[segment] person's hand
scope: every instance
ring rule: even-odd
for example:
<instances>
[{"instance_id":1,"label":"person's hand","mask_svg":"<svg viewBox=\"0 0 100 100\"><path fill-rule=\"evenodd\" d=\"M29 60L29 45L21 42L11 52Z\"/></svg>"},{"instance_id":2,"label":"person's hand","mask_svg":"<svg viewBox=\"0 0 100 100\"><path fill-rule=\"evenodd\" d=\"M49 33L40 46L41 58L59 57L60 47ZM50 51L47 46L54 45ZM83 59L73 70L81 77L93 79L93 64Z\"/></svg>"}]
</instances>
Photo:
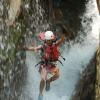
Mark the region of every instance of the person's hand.
<instances>
[{"instance_id":1,"label":"person's hand","mask_svg":"<svg viewBox=\"0 0 100 100\"><path fill-rule=\"evenodd\" d=\"M17 50L25 50L26 47L24 46L18 45L17 48Z\"/></svg>"},{"instance_id":2,"label":"person's hand","mask_svg":"<svg viewBox=\"0 0 100 100\"><path fill-rule=\"evenodd\" d=\"M35 47L34 50L34 52L37 52L38 51Z\"/></svg>"}]
</instances>

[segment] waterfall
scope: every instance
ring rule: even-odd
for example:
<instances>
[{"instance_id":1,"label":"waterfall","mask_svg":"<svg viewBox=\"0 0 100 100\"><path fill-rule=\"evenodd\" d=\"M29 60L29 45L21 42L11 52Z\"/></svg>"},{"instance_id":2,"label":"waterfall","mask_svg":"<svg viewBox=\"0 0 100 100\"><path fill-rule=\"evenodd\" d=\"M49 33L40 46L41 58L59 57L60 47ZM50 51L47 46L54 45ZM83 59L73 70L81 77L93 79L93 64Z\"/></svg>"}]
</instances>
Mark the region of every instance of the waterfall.
<instances>
[{"instance_id":1,"label":"waterfall","mask_svg":"<svg viewBox=\"0 0 100 100\"><path fill-rule=\"evenodd\" d=\"M63 61L64 66L63 66L58 63L58 64L60 71L60 78L51 84L51 90L48 92L44 91L44 99L42 100L70 100L71 96L74 92L75 86L77 82L80 78L83 71L85 69L89 62L93 57L94 53L95 53L98 46L99 38L98 39L99 29L99 24L100 20L99 15L97 10L96 1L92 0L90 0L86 5L86 12L82 15L84 16L80 16L82 20L81 24L85 34L85 36L83 35L83 31L79 31L80 34L79 35L76 39L78 39L79 38L85 40L80 43L81 42L75 42L75 40L68 42L67 41L61 49L60 47L61 51L63 48L63 52L62 54L66 59L66 61ZM26 59L26 63L28 67L28 73L27 84L23 91L22 95L20 98L20 100L37 100L39 92L39 88L40 76L38 72L38 68L34 67L36 66L34 65L38 63L38 57L36 53L32 52L26 52L27 56ZM70 48L69 49L68 44L70 44Z\"/></svg>"}]
</instances>

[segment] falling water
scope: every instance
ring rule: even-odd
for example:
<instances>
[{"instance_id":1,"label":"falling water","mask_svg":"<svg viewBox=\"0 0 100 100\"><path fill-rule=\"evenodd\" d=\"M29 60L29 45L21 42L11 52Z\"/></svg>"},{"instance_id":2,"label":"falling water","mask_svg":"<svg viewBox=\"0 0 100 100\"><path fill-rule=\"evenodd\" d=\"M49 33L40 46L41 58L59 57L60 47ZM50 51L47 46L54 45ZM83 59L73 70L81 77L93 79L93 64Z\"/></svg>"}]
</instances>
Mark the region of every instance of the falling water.
<instances>
[{"instance_id":1,"label":"falling water","mask_svg":"<svg viewBox=\"0 0 100 100\"><path fill-rule=\"evenodd\" d=\"M82 31L79 31L80 35L76 38L77 40L80 36L84 41L75 43L75 40L68 42L66 42L62 48L59 49L63 50L62 49L64 50L62 54L66 59L67 60L63 62L64 66L63 66L58 63L58 64L60 71L60 78L56 81L51 84L51 90L48 92L44 91L44 100L70 100L72 93L74 92L75 86L81 75L83 71L86 67L91 59L92 59L95 52L98 46L98 40L99 26L100 26L98 22L100 21L100 20L97 9L96 2L97 1L91 0L86 4L86 11L82 17L80 16L82 19L82 26L86 35L84 36ZM28 75L27 84L23 91L23 94L20 100L37 100L39 92L39 86L40 76L38 72L38 69L34 67L37 63L38 57L36 53L32 52L27 52L26 63L28 67ZM66 45L70 43L70 48ZM89 22L88 19L90 19L93 21L91 22ZM88 24L90 23L90 25Z\"/></svg>"}]
</instances>

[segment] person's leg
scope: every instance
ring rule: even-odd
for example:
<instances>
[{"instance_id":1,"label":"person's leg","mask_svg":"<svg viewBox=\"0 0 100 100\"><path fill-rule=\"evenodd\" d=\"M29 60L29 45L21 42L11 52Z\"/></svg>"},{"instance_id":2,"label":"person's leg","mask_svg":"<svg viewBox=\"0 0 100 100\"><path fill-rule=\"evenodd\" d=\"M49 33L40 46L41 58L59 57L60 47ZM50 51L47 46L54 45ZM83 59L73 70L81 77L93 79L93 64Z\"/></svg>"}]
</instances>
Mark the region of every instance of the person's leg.
<instances>
[{"instance_id":1,"label":"person's leg","mask_svg":"<svg viewBox=\"0 0 100 100\"><path fill-rule=\"evenodd\" d=\"M59 70L56 66L54 69L53 67L50 71L50 73L53 73L53 76L50 78L46 80L46 89L45 87L46 91L49 91L50 89L50 84L53 80L54 81L59 78Z\"/></svg>"},{"instance_id":2,"label":"person's leg","mask_svg":"<svg viewBox=\"0 0 100 100\"><path fill-rule=\"evenodd\" d=\"M47 73L46 68L45 69L42 65L41 68L40 72L41 76L40 87L40 93L38 94L43 95L43 90L45 86L45 82L47 77Z\"/></svg>"},{"instance_id":3,"label":"person's leg","mask_svg":"<svg viewBox=\"0 0 100 100\"><path fill-rule=\"evenodd\" d=\"M51 73L53 73L53 76L46 81L51 82L57 80L59 77L59 70L56 66L52 71Z\"/></svg>"}]
</instances>

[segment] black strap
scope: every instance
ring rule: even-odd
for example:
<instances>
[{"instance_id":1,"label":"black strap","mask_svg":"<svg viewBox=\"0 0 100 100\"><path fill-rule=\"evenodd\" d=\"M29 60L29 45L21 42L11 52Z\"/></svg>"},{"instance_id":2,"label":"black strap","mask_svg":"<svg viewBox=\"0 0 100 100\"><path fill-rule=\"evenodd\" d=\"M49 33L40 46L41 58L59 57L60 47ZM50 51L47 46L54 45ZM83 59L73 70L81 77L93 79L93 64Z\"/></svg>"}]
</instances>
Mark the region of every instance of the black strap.
<instances>
[{"instance_id":1,"label":"black strap","mask_svg":"<svg viewBox=\"0 0 100 100\"><path fill-rule=\"evenodd\" d=\"M59 60L58 60L62 65L63 66L64 66L62 62Z\"/></svg>"}]
</instances>

